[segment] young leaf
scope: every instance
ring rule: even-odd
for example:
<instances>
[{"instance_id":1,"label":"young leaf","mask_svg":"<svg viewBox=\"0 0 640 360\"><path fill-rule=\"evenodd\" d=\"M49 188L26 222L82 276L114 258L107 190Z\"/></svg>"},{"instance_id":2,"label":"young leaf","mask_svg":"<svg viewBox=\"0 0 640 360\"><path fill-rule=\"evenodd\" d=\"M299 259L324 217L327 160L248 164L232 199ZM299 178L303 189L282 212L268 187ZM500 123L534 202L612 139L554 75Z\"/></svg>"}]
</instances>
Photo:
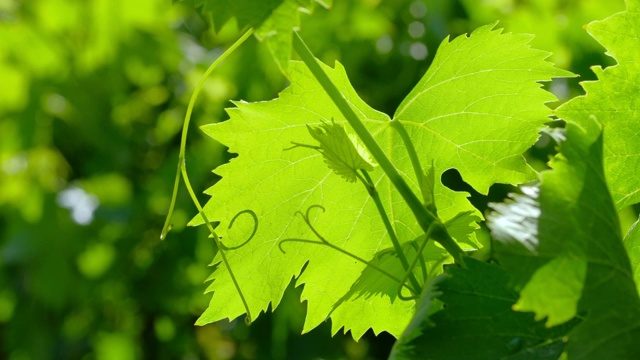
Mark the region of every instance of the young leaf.
<instances>
[{"instance_id":1,"label":"young leaf","mask_svg":"<svg viewBox=\"0 0 640 360\"><path fill-rule=\"evenodd\" d=\"M576 316L585 319L569 333L566 351L569 358L592 359L614 358L631 359L640 357L640 303L629 260L623 246L617 214L606 184L603 170L602 135L599 125L593 119L578 126L570 121L567 125L566 141L561 144L561 154L553 163L553 170L544 172L538 195L530 191L507 206L498 208L498 213L488 217L493 233L500 242L495 247L500 262L510 271L514 284L520 289L520 298L514 308L535 312L538 319L548 317L547 325L554 325ZM518 221L512 212L518 212L530 226L522 227L528 233L515 235L511 221ZM536 211L521 210L536 207ZM526 195L527 206L522 207Z\"/></svg>"},{"instance_id":2,"label":"young leaf","mask_svg":"<svg viewBox=\"0 0 640 360\"><path fill-rule=\"evenodd\" d=\"M501 268L470 258L465 261L467 269L451 266L447 267L445 278L438 282L435 289L425 288L420 308L412 320L411 325L395 345L390 359L453 359L558 359L565 345L562 337L576 324L573 322L559 327L547 328L543 323L534 321L532 314L515 312L511 309L519 295L508 286L508 274ZM431 315L428 307L433 301L435 293L445 308Z\"/></svg>"},{"instance_id":3,"label":"young leaf","mask_svg":"<svg viewBox=\"0 0 640 360\"><path fill-rule=\"evenodd\" d=\"M374 294L370 297L358 296L335 307L360 277L366 266L326 246L289 242L284 245L285 255L276 246L282 239L313 239L314 235L305 222L293 215L315 205L322 205L326 212L312 216L310 223L330 242L366 260L372 259L376 253L391 247L391 243L374 204L363 185L346 183L324 165L322 156L311 149L284 150L293 142L304 143L309 136L305 129L343 116L311 74L301 63L293 62L289 69L291 84L276 100L256 103L236 102L237 108L229 109L230 121L203 127L205 132L240 155L215 171L223 178L207 192L212 198L205 208L208 217L226 226L236 213L250 208L258 217L258 229L252 241L228 254L252 312L256 314L267 309L270 302L276 307L288 283L297 276L297 285L305 284L302 299L308 301L308 313L303 331L309 331L331 315L333 333L344 327L357 339L370 327L376 332L387 331L398 337L411 318L403 302L390 296L391 290ZM454 167L471 178L475 187L485 191L493 182L520 182L532 175L520 154L536 140L536 133L550 112L543 103L555 99L535 82L569 74L545 62L546 53L531 49L527 44L531 37L500 33L490 26L479 29L469 37L463 36L442 45L444 55L437 55L434 66L399 109L397 115L405 124L424 164L433 164L434 200L439 218L444 222L454 219L446 227L455 240L469 248L478 246L473 233L481 216L466 199L467 193L450 191L439 179L446 169ZM387 116L372 109L360 99L350 84L342 66L337 63L335 70L324 66L325 71L402 174L414 173L409 155ZM405 243L424 234L411 211L379 168L374 168L371 177L400 240ZM234 300L237 296L224 268L218 268L212 276L209 291L215 291L211 305L198 322L204 323L241 315L244 309ZM242 243L246 237L229 238L223 227L220 231L227 246ZM396 313L396 317L353 317L365 310L371 313ZM407 180L415 193L424 185L407 175ZM481 48L476 57L466 55ZM477 166L469 162L473 159L483 165ZM192 225L203 221L197 216ZM462 96L459 89L468 89ZM335 122L346 127L345 121ZM521 135L530 131L534 136Z\"/></svg>"},{"instance_id":4,"label":"young leaf","mask_svg":"<svg viewBox=\"0 0 640 360\"><path fill-rule=\"evenodd\" d=\"M598 66L592 68L598 77L598 81L583 82L582 85L586 92L585 96L577 97L557 109L556 114L563 119L574 121L580 124L590 121L588 117L593 116L604 126L604 159L605 175L617 209L640 202L640 177L638 173L640 166L640 106L637 100L640 93L640 63L638 59L638 49L640 49L640 38L637 33L640 28L640 0L628 0L627 4L628 10L614 15L604 20L592 22L586 27L588 32L607 49L607 54L617 60L618 64L604 69Z\"/></svg>"},{"instance_id":5,"label":"young leaf","mask_svg":"<svg viewBox=\"0 0 640 360\"><path fill-rule=\"evenodd\" d=\"M316 127L307 126L310 134L321 145L318 149L323 156L325 162L330 169L350 182L356 182L359 170L373 171L374 166L370 156L360 143L358 143L356 138L349 136L342 125L336 123L332 119L332 123L324 123Z\"/></svg>"}]
</instances>

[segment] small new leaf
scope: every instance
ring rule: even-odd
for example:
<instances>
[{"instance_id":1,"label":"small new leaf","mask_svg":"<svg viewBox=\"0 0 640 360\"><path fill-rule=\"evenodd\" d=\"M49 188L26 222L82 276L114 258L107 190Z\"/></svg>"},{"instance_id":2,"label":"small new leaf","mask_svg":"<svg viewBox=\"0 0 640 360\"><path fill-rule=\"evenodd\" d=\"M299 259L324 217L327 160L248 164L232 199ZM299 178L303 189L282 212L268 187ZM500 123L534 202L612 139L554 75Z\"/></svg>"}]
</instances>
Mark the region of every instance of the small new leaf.
<instances>
[{"instance_id":1,"label":"small new leaf","mask_svg":"<svg viewBox=\"0 0 640 360\"><path fill-rule=\"evenodd\" d=\"M330 123L324 123L319 126L307 126L309 132L314 139L320 143L319 151L323 156L325 162L332 171L349 182L355 182L359 175L357 171L361 170L372 171L374 167L371 157L361 144L358 144L357 140L346 132L343 126L333 121Z\"/></svg>"}]
</instances>

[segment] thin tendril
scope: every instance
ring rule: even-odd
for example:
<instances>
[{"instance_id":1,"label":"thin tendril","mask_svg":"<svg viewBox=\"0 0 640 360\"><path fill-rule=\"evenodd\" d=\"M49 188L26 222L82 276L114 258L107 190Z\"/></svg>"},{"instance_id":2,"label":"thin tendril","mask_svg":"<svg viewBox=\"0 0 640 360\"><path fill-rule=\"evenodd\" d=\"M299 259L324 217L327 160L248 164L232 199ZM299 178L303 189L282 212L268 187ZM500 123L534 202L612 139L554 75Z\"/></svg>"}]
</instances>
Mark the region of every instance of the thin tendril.
<instances>
[{"instance_id":1,"label":"thin tendril","mask_svg":"<svg viewBox=\"0 0 640 360\"><path fill-rule=\"evenodd\" d=\"M254 221L254 227L252 232L248 239L244 242L236 246L229 247L224 244L221 241L221 245L224 250L235 250L247 244L255 235L257 231L258 227L258 219L256 214L253 210L247 209L237 213L231 220L228 229L231 229L236 219L241 215L245 213L251 215Z\"/></svg>"},{"instance_id":2,"label":"thin tendril","mask_svg":"<svg viewBox=\"0 0 640 360\"><path fill-rule=\"evenodd\" d=\"M250 29L220 56L214 61L204 73L191 96L183 124L179 154L179 158L171 201L168 213L161 234L160 238L165 239L172 226L170 222L173 214L179 186L181 175L186 175L186 166L184 161L185 157L187 135L191 117L192 111L198 96L206 80L216 67L230 55L253 33L253 29ZM188 177L185 176L185 181L188 182Z\"/></svg>"},{"instance_id":3,"label":"thin tendril","mask_svg":"<svg viewBox=\"0 0 640 360\"><path fill-rule=\"evenodd\" d=\"M299 210L295 213L300 215L313 233L318 237L319 241L306 239L292 238L283 239L278 242L279 249L284 253L286 253L281 245L286 242L296 242L309 243L319 245L325 245L354 259L368 266L386 276L399 284L400 288L405 287L414 294L418 294L417 290L406 284L406 280L403 282L397 277L378 266L360 257L329 242L314 228L309 219L309 213L312 208L320 208L324 213L325 208L320 205L312 205L307 209L306 214L302 214ZM403 299L400 295L399 298Z\"/></svg>"},{"instance_id":4,"label":"thin tendril","mask_svg":"<svg viewBox=\"0 0 640 360\"><path fill-rule=\"evenodd\" d=\"M179 155L178 168L169 210L160 238L164 239L171 228L170 222L174 209L181 175L184 180L185 185L192 200L208 229L213 237L224 264L228 272L241 299L247 315L245 321L250 324L252 320L248 304L226 257L223 246L218 236L209 221L203 209L198 200L189 180L186 168L185 158L187 135L193 109L198 96L207 78L219 64L223 61L230 55L253 33L253 29L249 29L232 45L219 57L213 62L205 72L196 87L190 99L184 121L183 125Z\"/></svg>"},{"instance_id":5,"label":"thin tendril","mask_svg":"<svg viewBox=\"0 0 640 360\"><path fill-rule=\"evenodd\" d=\"M410 266L408 270L402 280L403 282L406 281L412 272L418 261L422 259L423 266L424 264L424 258L421 256L434 228L436 227L436 223L432 223L427 232L425 233L424 238L425 239L418 249L416 256ZM423 269L425 276L424 281L426 282L427 279L426 274L426 269L424 266ZM403 287L399 287L398 292L400 294ZM417 297L410 299L411 301Z\"/></svg>"},{"instance_id":6,"label":"thin tendril","mask_svg":"<svg viewBox=\"0 0 640 360\"><path fill-rule=\"evenodd\" d=\"M423 283L426 282L428 273L426 267L426 262L422 253L417 250L419 250L419 246L414 242L410 243L415 250L416 250L420 257L421 272L423 281Z\"/></svg>"}]
</instances>

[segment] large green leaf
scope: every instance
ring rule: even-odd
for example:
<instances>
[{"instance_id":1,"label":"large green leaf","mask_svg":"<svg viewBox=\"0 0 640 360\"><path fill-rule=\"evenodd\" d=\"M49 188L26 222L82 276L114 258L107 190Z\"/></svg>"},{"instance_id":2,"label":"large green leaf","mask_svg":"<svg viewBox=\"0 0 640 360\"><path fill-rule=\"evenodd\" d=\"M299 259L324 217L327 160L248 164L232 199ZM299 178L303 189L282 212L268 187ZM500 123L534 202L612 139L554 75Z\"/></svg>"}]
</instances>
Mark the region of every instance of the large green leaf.
<instances>
[{"instance_id":1,"label":"large green leaf","mask_svg":"<svg viewBox=\"0 0 640 360\"><path fill-rule=\"evenodd\" d=\"M558 324L576 316L584 320L568 336L566 351L570 359L640 359L640 302L633 279L631 266L623 245L617 213L607 187L603 170L602 135L599 125L593 119L580 125L569 122L567 126L567 140L561 144L561 154L553 164L553 170L543 173L539 191L528 190L526 194L517 197L509 204L497 207L497 213L489 217L493 233L500 242L495 247L500 261L513 275L514 284L520 291L520 298L514 307L519 310L535 312L538 319L547 317L547 325Z\"/></svg>"},{"instance_id":2,"label":"large green leaf","mask_svg":"<svg viewBox=\"0 0 640 360\"><path fill-rule=\"evenodd\" d=\"M640 93L640 61L638 61L638 50L640 46L640 0L628 0L627 11L614 15L602 21L591 22L586 28L588 32L607 49L607 54L617 60L618 64L604 69L597 67L592 68L598 77L598 81L582 82L587 95L575 98L557 109L557 115L564 119L582 123L589 121L589 116L593 116L604 126L604 157L605 175L617 209L640 201L640 178L638 171L640 164L640 105L637 98Z\"/></svg>"},{"instance_id":3,"label":"large green leaf","mask_svg":"<svg viewBox=\"0 0 640 360\"><path fill-rule=\"evenodd\" d=\"M508 286L508 275L502 268L472 259L466 259L466 269L455 266L448 266L443 279L433 286L426 287L422 297L420 308L412 320L412 324L397 342L390 358L395 360L406 359L450 359L454 360L467 359L558 359L565 345L562 338L577 322L551 328L545 327L544 323L535 321L532 314L513 311L512 307L518 298L518 294ZM431 314L435 296L444 304L444 310Z\"/></svg>"},{"instance_id":4,"label":"large green leaf","mask_svg":"<svg viewBox=\"0 0 640 360\"><path fill-rule=\"evenodd\" d=\"M341 114L303 64L293 62L289 68L291 85L274 101L252 103L236 102L237 108L229 109L230 121L203 127L205 132L240 156L215 170L223 179L206 192L213 197L204 209L210 219L220 222L219 231L228 247L243 243L254 227L248 216L244 226L239 220L230 231L225 229L234 215L246 209L255 212L258 222L255 237L245 245L227 254L254 316L271 304L276 307L288 283L296 276L298 285L305 285L301 298L309 303L304 332L314 328L330 315L334 333L343 327L358 338L370 327L376 332L387 331L398 337L410 319L414 304L397 299L397 283L369 294L366 288L355 286L368 278L365 265L325 246L291 242L284 244L285 255L278 248L279 241L292 238L317 240L303 219L294 215L314 205L323 205L325 212L312 212L310 221L322 236L332 243L368 260L392 247L374 204L362 184L346 182L326 166L320 153L312 149L296 148L289 150L293 142L314 144L306 125L316 126L331 120L348 127ZM481 216L466 199L467 194L449 190L439 180L445 169L456 168L483 192L494 182L521 182L534 176L520 154L535 141L537 131L547 119L549 111L543 103L555 99L535 82L569 74L544 61L547 54L528 47L529 36L504 34L486 25L470 35L443 42L432 67L399 109L397 116L406 126L424 164L433 164L435 177L434 195L439 217L445 222L464 212L472 213L456 218L448 228L453 237L466 249L476 247L474 231ZM342 66L338 63L335 68L323 68L415 191L419 193L410 160L399 135L392 130L388 116L372 109L360 99L350 84ZM395 192L380 169L376 168L370 173L401 243L419 238L423 232L399 194ZM226 269L220 266L212 275L209 290L215 292L211 304L198 322L203 323L240 316L244 310ZM450 260L433 245L426 257L443 263ZM203 222L197 217L192 224Z\"/></svg>"}]
</instances>

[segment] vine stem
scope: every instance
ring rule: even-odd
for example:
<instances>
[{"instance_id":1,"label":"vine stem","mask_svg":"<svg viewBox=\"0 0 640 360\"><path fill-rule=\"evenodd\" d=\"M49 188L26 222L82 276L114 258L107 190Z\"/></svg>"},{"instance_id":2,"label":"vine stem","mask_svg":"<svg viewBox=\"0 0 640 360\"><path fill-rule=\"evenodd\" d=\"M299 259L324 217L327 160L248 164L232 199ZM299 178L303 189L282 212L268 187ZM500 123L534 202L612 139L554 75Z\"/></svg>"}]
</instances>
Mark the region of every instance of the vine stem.
<instances>
[{"instance_id":1,"label":"vine stem","mask_svg":"<svg viewBox=\"0 0 640 360\"><path fill-rule=\"evenodd\" d=\"M295 50L328 95L344 116L364 144L408 205L423 231L427 232L432 222L440 223L439 218L427 209L423 205L416 195L411 189L355 112L341 93L330 79L298 33L294 31L293 44ZM456 262L462 265L464 252L450 236L440 236L436 239L451 254Z\"/></svg>"},{"instance_id":2,"label":"vine stem","mask_svg":"<svg viewBox=\"0 0 640 360\"><path fill-rule=\"evenodd\" d=\"M181 177L182 176L188 192L194 204L212 236L213 237L224 264L227 269L237 291L240 297L247 314L246 322L251 323L252 319L249 307L247 302L236 278L228 261L222 244L219 237L213 228L197 198L197 197L191 185L186 168L185 154L186 150L187 135L193 109L199 94L207 78L217 67L222 62L250 37L254 29L249 29L233 44L211 64L202 76L194 91L191 96L185 116L183 124L179 154L179 159L172 197L168 213L160 237L162 239L166 238L167 233L171 230L171 219L174 209Z\"/></svg>"},{"instance_id":3,"label":"vine stem","mask_svg":"<svg viewBox=\"0 0 640 360\"><path fill-rule=\"evenodd\" d=\"M434 200L432 197L433 191L433 187L426 189L424 185L426 173L424 172L414 145L410 137L403 124L399 120L393 119L390 123L392 128L393 128L399 133L409 155L413 168L423 199L423 205L427 208L429 202ZM421 260L421 266L422 268L424 281L427 281L427 275L426 266L422 252L420 249L417 254ZM422 249L429 239L429 236L427 236L425 241L420 248ZM426 234L430 235L430 232L433 228L433 222ZM418 250L418 245L413 244L415 249ZM414 264L410 266L411 272L415 264L415 260ZM427 193L431 190L431 194Z\"/></svg>"},{"instance_id":4,"label":"vine stem","mask_svg":"<svg viewBox=\"0 0 640 360\"><path fill-rule=\"evenodd\" d=\"M426 203L429 195L425 191L424 187L420 185L424 182L425 173L421 165L417 152L409 135L402 123L399 120L393 119L390 123L393 128L398 132L402 139L406 149L409 155L420 189L422 193L423 199Z\"/></svg>"}]
</instances>

